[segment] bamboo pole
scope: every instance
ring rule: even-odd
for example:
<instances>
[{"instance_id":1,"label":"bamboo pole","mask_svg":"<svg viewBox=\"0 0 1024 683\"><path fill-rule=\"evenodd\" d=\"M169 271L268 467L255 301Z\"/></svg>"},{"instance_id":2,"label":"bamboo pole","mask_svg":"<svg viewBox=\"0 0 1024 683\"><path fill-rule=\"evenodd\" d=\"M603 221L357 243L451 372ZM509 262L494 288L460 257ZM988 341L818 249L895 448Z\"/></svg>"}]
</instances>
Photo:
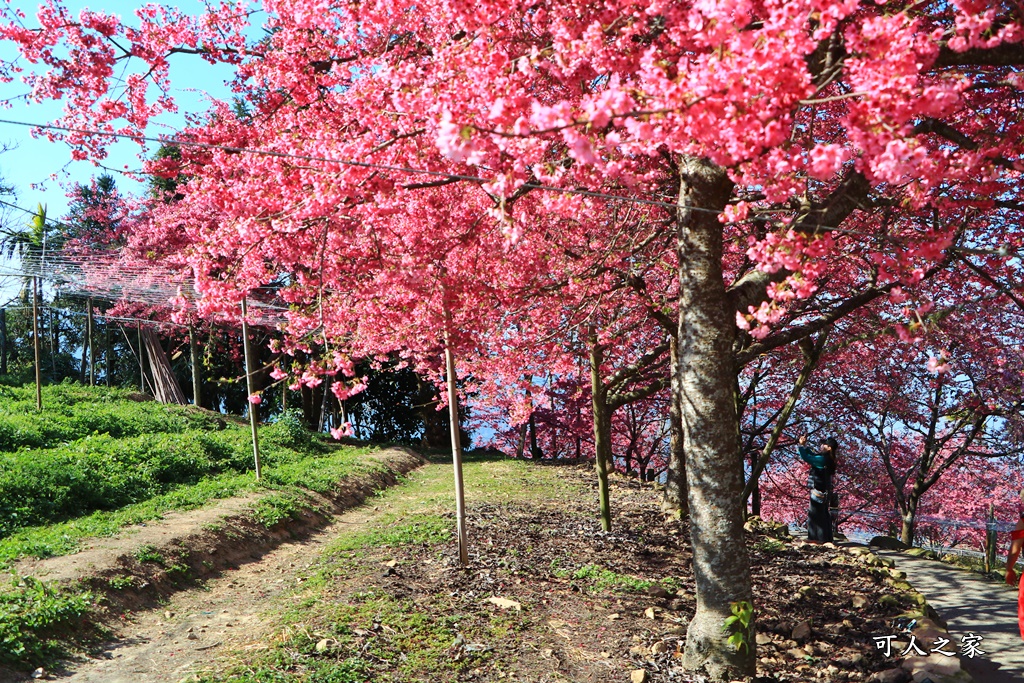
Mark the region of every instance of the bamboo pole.
<instances>
[{"instance_id":1,"label":"bamboo pole","mask_svg":"<svg viewBox=\"0 0 1024 683\"><path fill-rule=\"evenodd\" d=\"M90 297L87 301L87 341L89 352L89 382L90 386L95 386L95 363L96 359L94 343L94 317L92 300Z\"/></svg>"},{"instance_id":2,"label":"bamboo pole","mask_svg":"<svg viewBox=\"0 0 1024 683\"><path fill-rule=\"evenodd\" d=\"M42 411L41 386L40 350L39 329L39 288L38 277L33 277L32 283L33 293L33 338L34 354L36 397L36 409Z\"/></svg>"},{"instance_id":3,"label":"bamboo pole","mask_svg":"<svg viewBox=\"0 0 1024 683\"><path fill-rule=\"evenodd\" d=\"M109 389L112 385L112 359L113 355L112 350L111 321L106 317L104 323L105 345L104 359L105 379L105 383Z\"/></svg>"},{"instance_id":4,"label":"bamboo pole","mask_svg":"<svg viewBox=\"0 0 1024 683\"><path fill-rule=\"evenodd\" d=\"M7 375L7 357L8 353L7 348L6 308L0 308L0 375Z\"/></svg>"},{"instance_id":5,"label":"bamboo pole","mask_svg":"<svg viewBox=\"0 0 1024 683\"><path fill-rule=\"evenodd\" d=\"M598 478L598 491L602 530L611 531L611 519L609 485L609 469L613 466L611 448L611 417L607 402L607 395L599 372L603 361L603 347L598 343L596 335L590 332L590 355L595 454L595 467Z\"/></svg>"},{"instance_id":6,"label":"bamboo pole","mask_svg":"<svg viewBox=\"0 0 1024 683\"><path fill-rule=\"evenodd\" d=\"M242 312L242 327L246 380L247 393L249 398L248 409L251 429L256 480L259 481L261 477L261 465L257 425L257 408L250 400L254 396L253 377L253 366L252 353L247 318L247 298L243 298L241 306Z\"/></svg>"},{"instance_id":7,"label":"bamboo pole","mask_svg":"<svg viewBox=\"0 0 1024 683\"><path fill-rule=\"evenodd\" d=\"M141 326L141 322L137 322L138 347L139 351L140 388L140 392L145 393L145 384L146 380L145 371L145 356Z\"/></svg>"},{"instance_id":8,"label":"bamboo pole","mask_svg":"<svg viewBox=\"0 0 1024 683\"><path fill-rule=\"evenodd\" d=\"M457 525L460 564L464 567L468 565L468 547L466 527L465 501L459 416L458 415L458 398L456 388L456 374L453 354L450 341L450 315L445 305L444 355L445 360L450 421L451 440L455 482Z\"/></svg>"},{"instance_id":9,"label":"bamboo pole","mask_svg":"<svg viewBox=\"0 0 1024 683\"><path fill-rule=\"evenodd\" d=\"M86 320L83 331L79 375L80 383L84 385L87 380L88 350L88 321ZM51 315L51 329L52 327L52 313Z\"/></svg>"},{"instance_id":10,"label":"bamboo pole","mask_svg":"<svg viewBox=\"0 0 1024 683\"><path fill-rule=\"evenodd\" d=\"M195 331L194 326L190 324L188 329L193 389L193 404L196 406L202 406L202 392L198 346L195 337Z\"/></svg>"},{"instance_id":11,"label":"bamboo pole","mask_svg":"<svg viewBox=\"0 0 1024 683\"><path fill-rule=\"evenodd\" d=\"M51 373L52 371L51 381L55 381L57 377L57 349L59 349L58 334L58 314L55 308L50 308L50 317L49 315L50 324L49 328L50 334L51 366Z\"/></svg>"}]
</instances>

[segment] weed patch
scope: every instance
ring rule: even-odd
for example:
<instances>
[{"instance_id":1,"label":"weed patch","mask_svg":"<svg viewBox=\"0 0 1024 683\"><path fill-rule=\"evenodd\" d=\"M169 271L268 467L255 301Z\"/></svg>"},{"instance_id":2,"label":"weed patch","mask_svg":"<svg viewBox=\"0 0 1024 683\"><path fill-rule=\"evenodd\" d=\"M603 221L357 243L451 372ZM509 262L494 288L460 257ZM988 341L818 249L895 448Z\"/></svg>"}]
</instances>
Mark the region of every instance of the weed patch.
<instances>
[{"instance_id":1,"label":"weed patch","mask_svg":"<svg viewBox=\"0 0 1024 683\"><path fill-rule=\"evenodd\" d=\"M556 576L567 577L577 582L586 589L595 592L602 593L612 591L645 592L654 582L629 575L617 573L593 564L587 564L570 573L566 570L559 570L555 572Z\"/></svg>"},{"instance_id":2,"label":"weed patch","mask_svg":"<svg viewBox=\"0 0 1024 683\"><path fill-rule=\"evenodd\" d=\"M48 661L63 651L58 637L72 635L92 604L92 595L87 592L67 592L58 590L30 577L15 579L8 590L0 591L0 662L15 664L27 662Z\"/></svg>"}]
</instances>

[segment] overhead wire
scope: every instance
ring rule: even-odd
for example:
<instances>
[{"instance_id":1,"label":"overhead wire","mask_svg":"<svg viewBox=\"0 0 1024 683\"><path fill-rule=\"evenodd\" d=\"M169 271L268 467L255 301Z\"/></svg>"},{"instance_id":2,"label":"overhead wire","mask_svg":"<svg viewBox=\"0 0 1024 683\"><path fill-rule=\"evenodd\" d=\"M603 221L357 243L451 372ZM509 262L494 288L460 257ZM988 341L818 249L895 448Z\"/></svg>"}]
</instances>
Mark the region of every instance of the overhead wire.
<instances>
[{"instance_id":1,"label":"overhead wire","mask_svg":"<svg viewBox=\"0 0 1024 683\"><path fill-rule=\"evenodd\" d=\"M97 130L51 124L0 119L0 123L17 126L85 135L174 145L279 158L397 172L432 177L444 180L487 183L493 180L479 176L390 164L322 156L180 139L176 137L156 137L147 135ZM676 210L681 208L675 203L637 197L618 195L581 188L568 188L533 182L528 182L520 186L530 189L666 208ZM809 227L840 234L878 238L875 234L840 228L819 223L803 223ZM684 207L689 211L709 214L722 215L724 211L699 207ZM35 212L0 199L1 204L17 209L31 215L37 215ZM1004 247L997 250L966 250L972 252L1008 255ZM132 272L130 266L119 264L120 271L126 273ZM137 274L150 274L148 270L140 269ZM264 307L255 301L253 306Z\"/></svg>"},{"instance_id":2,"label":"overhead wire","mask_svg":"<svg viewBox=\"0 0 1024 683\"><path fill-rule=\"evenodd\" d=\"M17 126L85 135L197 148L309 162L314 162L432 177L444 181L461 181L483 184L493 182L493 178L406 166L273 150L181 139L174 137L157 137L139 134L105 131L43 123L0 119L0 123ZM516 187L605 200L666 208L720 216L724 214L723 210L692 206L682 207L675 203L639 197L618 195L582 188L562 187L535 182L528 182ZM892 237L810 221L800 221L801 226L840 235L888 239ZM1004 246L996 249L974 249L957 247L958 251L975 254L1008 256L1010 252ZM770 219L754 217L753 221L770 222Z\"/></svg>"}]
</instances>

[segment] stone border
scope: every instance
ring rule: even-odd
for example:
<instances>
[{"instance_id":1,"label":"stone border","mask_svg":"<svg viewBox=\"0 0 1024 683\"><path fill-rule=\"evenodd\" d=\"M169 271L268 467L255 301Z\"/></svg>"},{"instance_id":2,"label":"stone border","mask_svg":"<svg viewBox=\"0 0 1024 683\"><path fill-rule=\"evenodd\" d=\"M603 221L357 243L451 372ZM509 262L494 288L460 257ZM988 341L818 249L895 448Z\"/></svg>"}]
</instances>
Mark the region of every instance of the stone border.
<instances>
[{"instance_id":1,"label":"stone border","mask_svg":"<svg viewBox=\"0 0 1024 683\"><path fill-rule=\"evenodd\" d=\"M887 584L912 598L919 607L901 615L917 620L911 633L923 642L935 642L940 637L952 642L944 621L928 603L924 595L914 589L906 579L906 573L895 568L895 564L891 559L878 557L869 546L854 545L847 547L848 552L858 561L880 572L888 573ZM875 673L868 678L866 683L919 683L928 679L933 683L974 683L974 679L962 669L959 655L951 657L936 653L905 657L898 667Z\"/></svg>"}]
</instances>

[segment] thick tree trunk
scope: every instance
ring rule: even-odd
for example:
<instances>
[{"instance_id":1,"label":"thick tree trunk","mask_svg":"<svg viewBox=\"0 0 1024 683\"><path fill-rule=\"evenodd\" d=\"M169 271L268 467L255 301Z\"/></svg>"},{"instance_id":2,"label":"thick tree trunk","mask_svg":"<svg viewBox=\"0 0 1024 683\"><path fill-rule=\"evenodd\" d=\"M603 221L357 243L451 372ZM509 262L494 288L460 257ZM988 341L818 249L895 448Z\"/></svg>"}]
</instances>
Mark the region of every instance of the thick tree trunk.
<instances>
[{"instance_id":1,"label":"thick tree trunk","mask_svg":"<svg viewBox=\"0 0 1024 683\"><path fill-rule=\"evenodd\" d=\"M423 447L434 449L447 449L450 444L450 425L444 425L444 413L436 410L438 400L435 387L418 376L417 381L417 394L416 401L418 405L417 412L423 423L424 432L423 437Z\"/></svg>"},{"instance_id":2,"label":"thick tree trunk","mask_svg":"<svg viewBox=\"0 0 1024 683\"><path fill-rule=\"evenodd\" d=\"M600 375L600 368L603 358L603 350L592 335L590 342L590 353L592 388L592 401L595 447L595 466L598 477L598 488L602 527L604 531L611 531L611 519L608 480L609 469L612 458L611 447L611 424L610 413L607 403L606 391Z\"/></svg>"},{"instance_id":3,"label":"thick tree trunk","mask_svg":"<svg viewBox=\"0 0 1024 683\"><path fill-rule=\"evenodd\" d=\"M519 426L519 433L516 448L515 457L519 459L523 458L525 451L525 447L528 436L528 432L529 426L527 422L525 422Z\"/></svg>"},{"instance_id":4,"label":"thick tree trunk","mask_svg":"<svg viewBox=\"0 0 1024 683\"><path fill-rule=\"evenodd\" d=\"M679 517L685 517L688 511L683 425L679 401L678 360L678 343L673 336L670 340L671 371L670 428L670 456L666 472L666 478L662 504L663 510Z\"/></svg>"},{"instance_id":5,"label":"thick tree trunk","mask_svg":"<svg viewBox=\"0 0 1024 683\"><path fill-rule=\"evenodd\" d=\"M531 412L528 423L529 429L530 448L531 458L535 460L539 460L543 458L543 450L538 446L535 413Z\"/></svg>"},{"instance_id":6,"label":"thick tree trunk","mask_svg":"<svg viewBox=\"0 0 1024 683\"><path fill-rule=\"evenodd\" d=\"M727 298L722 273L722 228L716 212L724 207L733 187L724 170L705 159L685 156L680 159L680 190L677 217L680 296L679 305L679 396L682 417L697 606L687 632L684 666L715 681L727 681L755 674L754 625L743 630L745 647L737 648L726 642L730 634L723 626L735 603L752 602L749 560L744 540L742 500L743 472L739 465L732 346L735 335L735 313Z\"/></svg>"},{"instance_id":7,"label":"thick tree trunk","mask_svg":"<svg viewBox=\"0 0 1024 683\"><path fill-rule=\"evenodd\" d=\"M301 400L303 416L305 422L308 428L312 430L316 429L315 421L318 414L314 401L313 390L305 384L302 384L299 391Z\"/></svg>"},{"instance_id":8,"label":"thick tree trunk","mask_svg":"<svg viewBox=\"0 0 1024 683\"><path fill-rule=\"evenodd\" d=\"M908 495L906 501L906 508L902 513L901 518L902 522L901 527L900 540L907 545L914 545L916 529L916 515L919 505L921 495L917 493L916 488Z\"/></svg>"}]
</instances>

